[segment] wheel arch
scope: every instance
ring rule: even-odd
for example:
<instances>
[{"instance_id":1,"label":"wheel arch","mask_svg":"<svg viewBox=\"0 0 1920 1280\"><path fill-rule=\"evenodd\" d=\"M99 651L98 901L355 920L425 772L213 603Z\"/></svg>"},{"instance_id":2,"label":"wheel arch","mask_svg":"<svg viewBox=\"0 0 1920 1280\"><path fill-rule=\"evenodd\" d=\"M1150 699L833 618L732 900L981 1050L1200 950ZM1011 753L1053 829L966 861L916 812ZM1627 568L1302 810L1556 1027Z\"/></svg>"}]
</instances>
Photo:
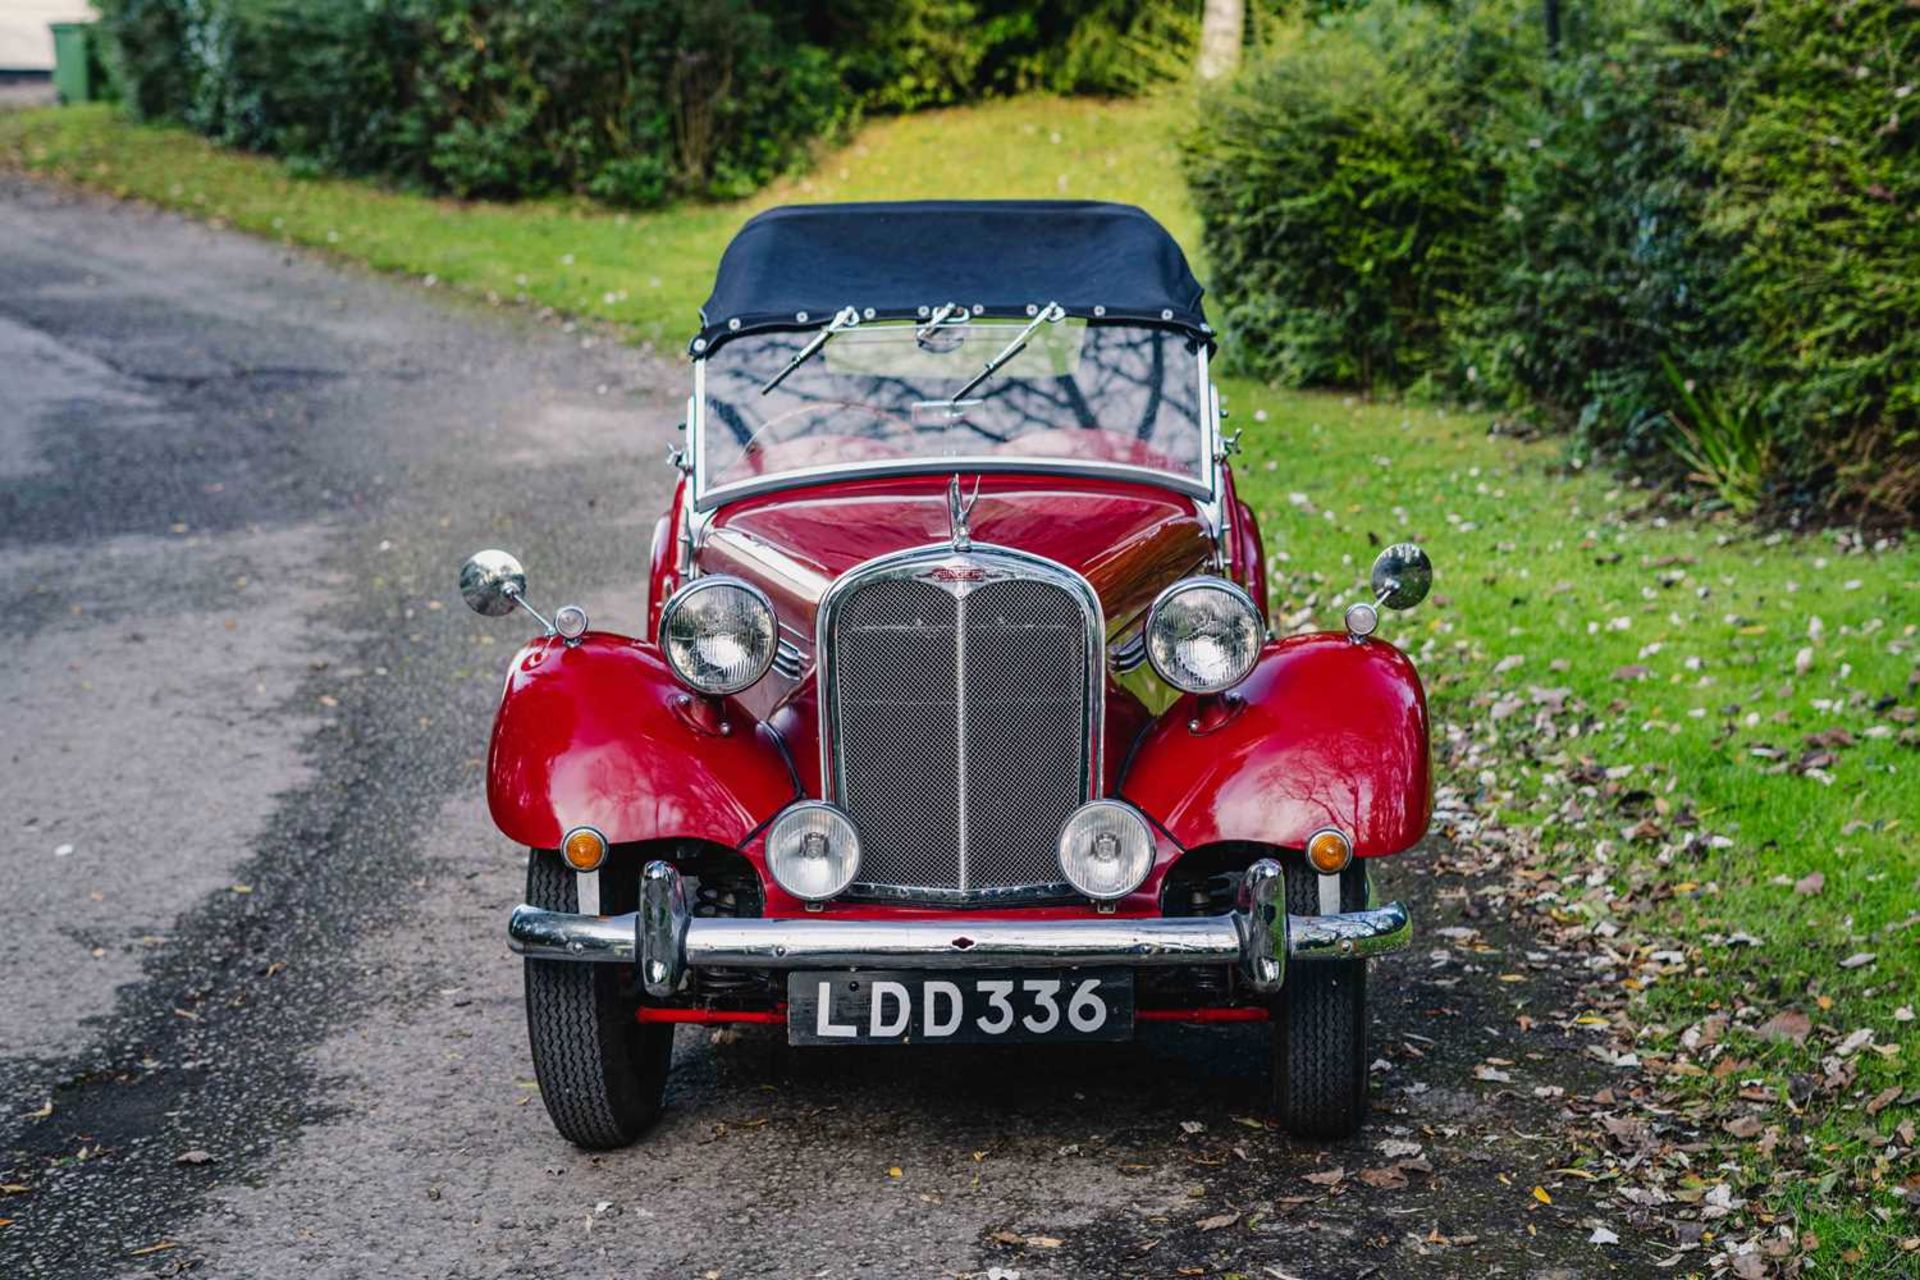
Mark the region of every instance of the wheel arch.
<instances>
[{"instance_id":1,"label":"wheel arch","mask_svg":"<svg viewBox=\"0 0 1920 1280\"><path fill-rule=\"evenodd\" d=\"M1183 848L1245 842L1299 850L1313 832L1332 825L1348 835L1359 858L1402 852L1424 838L1433 804L1429 728L1423 688L1411 661L1397 649L1380 641L1354 642L1343 634L1314 634L1268 644L1248 677L1226 696L1182 696L1141 735L1123 778L1120 794L1152 817Z\"/></svg>"},{"instance_id":2,"label":"wheel arch","mask_svg":"<svg viewBox=\"0 0 1920 1280\"><path fill-rule=\"evenodd\" d=\"M552 638L537 639L515 655L495 719L487 763L488 805L496 826L513 841L535 848L555 848L573 826L593 825L615 846L667 840L698 840L736 847L798 795L796 780L779 737L731 698L706 708L678 685L655 646L596 632L572 647Z\"/></svg>"}]
</instances>

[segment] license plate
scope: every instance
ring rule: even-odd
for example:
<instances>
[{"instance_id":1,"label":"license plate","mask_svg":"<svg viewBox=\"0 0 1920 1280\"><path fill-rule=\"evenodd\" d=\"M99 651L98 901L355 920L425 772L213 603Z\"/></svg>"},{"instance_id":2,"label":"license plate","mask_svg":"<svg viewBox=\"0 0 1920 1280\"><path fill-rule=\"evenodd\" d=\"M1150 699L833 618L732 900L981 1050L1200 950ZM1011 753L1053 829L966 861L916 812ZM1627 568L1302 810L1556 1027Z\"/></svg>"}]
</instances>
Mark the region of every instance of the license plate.
<instances>
[{"instance_id":1,"label":"license plate","mask_svg":"<svg viewBox=\"0 0 1920 1280\"><path fill-rule=\"evenodd\" d=\"M998 1043L1044 1041L1118 1041L1132 1038L1134 1015L1133 974L1127 969L1073 969L930 975L915 971L795 972L788 976L789 1043L799 1045L853 1045L931 1043Z\"/></svg>"}]
</instances>

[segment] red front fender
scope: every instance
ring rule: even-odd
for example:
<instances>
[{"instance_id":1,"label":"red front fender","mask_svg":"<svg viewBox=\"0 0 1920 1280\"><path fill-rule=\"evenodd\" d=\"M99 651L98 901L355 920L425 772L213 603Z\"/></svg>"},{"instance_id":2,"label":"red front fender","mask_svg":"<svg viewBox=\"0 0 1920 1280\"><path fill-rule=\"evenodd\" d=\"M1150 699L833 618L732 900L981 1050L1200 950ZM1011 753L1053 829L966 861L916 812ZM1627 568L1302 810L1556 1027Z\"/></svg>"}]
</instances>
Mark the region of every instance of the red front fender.
<instances>
[{"instance_id":1,"label":"red front fender","mask_svg":"<svg viewBox=\"0 0 1920 1280\"><path fill-rule=\"evenodd\" d=\"M571 649L557 640L537 639L515 655L493 730L488 765L488 800L494 822L511 840L534 847L555 848L571 827L591 824L614 843L692 837L737 845L797 796L794 778L776 735L730 699L723 704L728 734L690 714L689 697L675 681L656 648L622 637L595 633Z\"/></svg>"},{"instance_id":2,"label":"red front fender","mask_svg":"<svg viewBox=\"0 0 1920 1280\"><path fill-rule=\"evenodd\" d=\"M1253 672L1224 700L1183 696L1140 738L1122 785L1122 795L1156 820L1186 849L1222 841L1251 841L1299 849L1314 831L1331 825L1350 835L1357 857L1391 854L1411 847L1424 836L1430 817L1432 793L1427 715L1422 685L1408 657L1379 640L1356 644L1343 634L1318 634L1285 639L1266 647Z\"/></svg>"}]
</instances>

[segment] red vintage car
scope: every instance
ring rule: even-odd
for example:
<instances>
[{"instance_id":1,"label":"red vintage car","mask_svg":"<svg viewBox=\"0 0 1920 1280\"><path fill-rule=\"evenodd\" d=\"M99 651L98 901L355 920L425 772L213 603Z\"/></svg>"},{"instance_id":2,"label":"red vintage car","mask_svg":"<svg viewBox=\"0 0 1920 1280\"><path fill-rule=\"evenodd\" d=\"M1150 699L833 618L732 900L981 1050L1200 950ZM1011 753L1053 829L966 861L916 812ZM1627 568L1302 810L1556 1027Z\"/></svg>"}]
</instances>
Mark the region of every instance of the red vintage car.
<instances>
[{"instance_id":1,"label":"red vintage car","mask_svg":"<svg viewBox=\"0 0 1920 1280\"><path fill-rule=\"evenodd\" d=\"M543 1101L562 1135L589 1149L631 1143L660 1113L676 1024L774 1023L800 1046L1119 1040L1155 1021L1271 1023L1274 1111L1295 1134L1336 1137L1356 1129L1366 1108L1366 963L1409 942L1408 912L1371 896L1367 863L1414 847L1430 823L1429 731L1421 682L1406 655L1375 637L1376 606L1409 607L1425 595L1432 569L1416 546L1390 547L1339 632L1273 638L1260 531L1234 488L1199 288L1176 242L1139 208L1092 202L937 202L788 207L753 218L726 249L692 349L693 386L674 495L653 539L647 636L595 633L578 606L536 613L511 555L482 551L462 569L462 595L485 615L527 609L544 631L513 658L491 738L487 793L498 829L530 850L526 899L507 926L524 964L530 1040Z\"/></svg>"}]
</instances>

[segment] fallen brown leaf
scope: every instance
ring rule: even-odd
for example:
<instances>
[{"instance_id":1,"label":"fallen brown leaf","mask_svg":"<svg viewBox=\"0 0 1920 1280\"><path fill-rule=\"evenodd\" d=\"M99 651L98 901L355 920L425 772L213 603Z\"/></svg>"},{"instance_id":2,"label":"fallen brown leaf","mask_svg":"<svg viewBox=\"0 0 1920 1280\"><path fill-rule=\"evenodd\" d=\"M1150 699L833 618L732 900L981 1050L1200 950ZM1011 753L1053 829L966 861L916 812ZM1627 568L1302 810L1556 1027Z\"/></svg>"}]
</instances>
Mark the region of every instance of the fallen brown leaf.
<instances>
[{"instance_id":1,"label":"fallen brown leaf","mask_svg":"<svg viewBox=\"0 0 1920 1280\"><path fill-rule=\"evenodd\" d=\"M1806 1014L1793 1010L1783 1010L1761 1024L1757 1031L1762 1038L1776 1040L1789 1040L1797 1044L1804 1043L1811 1031L1811 1022Z\"/></svg>"}]
</instances>

